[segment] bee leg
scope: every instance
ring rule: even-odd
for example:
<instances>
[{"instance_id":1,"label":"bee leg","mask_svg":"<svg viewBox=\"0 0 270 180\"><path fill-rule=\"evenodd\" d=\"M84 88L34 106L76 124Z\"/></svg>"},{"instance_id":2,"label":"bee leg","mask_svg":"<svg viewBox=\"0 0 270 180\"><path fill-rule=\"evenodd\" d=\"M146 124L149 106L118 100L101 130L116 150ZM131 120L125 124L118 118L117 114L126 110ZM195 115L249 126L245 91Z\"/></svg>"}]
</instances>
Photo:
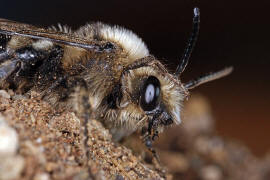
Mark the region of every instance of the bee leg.
<instances>
[{"instance_id":1,"label":"bee leg","mask_svg":"<svg viewBox=\"0 0 270 180\"><path fill-rule=\"evenodd\" d=\"M150 135L149 134L145 137L144 142L145 144L148 149L152 154L155 160L159 163L160 163L160 160L158 155L156 151L153 147L152 142L153 144L153 141Z\"/></svg>"},{"instance_id":2,"label":"bee leg","mask_svg":"<svg viewBox=\"0 0 270 180\"><path fill-rule=\"evenodd\" d=\"M148 125L148 126L147 130L144 126L144 128L142 128L142 131L143 141L148 150L152 153L154 160L156 160L158 164L160 164L160 160L158 155L156 151L153 147L153 144L152 144L155 139L156 136L158 136L158 131L155 131L153 135L154 136L150 136L152 135L153 122L151 120Z\"/></svg>"},{"instance_id":3,"label":"bee leg","mask_svg":"<svg viewBox=\"0 0 270 180\"><path fill-rule=\"evenodd\" d=\"M143 58L139 59L133 63L129 65L126 67L125 68L122 73L124 74L130 71L131 70L136 69L138 68L147 66L148 64L154 60L152 57L145 57L147 58Z\"/></svg>"},{"instance_id":4,"label":"bee leg","mask_svg":"<svg viewBox=\"0 0 270 180\"><path fill-rule=\"evenodd\" d=\"M82 135L83 145L84 152L87 159L87 161L86 165L88 169L89 178L91 179L95 179L93 174L88 163L90 159L91 152L88 150L90 149L88 143L89 137L88 122L91 120L92 116L91 106L90 106L88 89L86 83L83 79L76 79L76 81L74 85L74 94L76 97L76 104L75 111L76 115L80 118L81 123L80 130Z\"/></svg>"},{"instance_id":5,"label":"bee leg","mask_svg":"<svg viewBox=\"0 0 270 180\"><path fill-rule=\"evenodd\" d=\"M166 176L166 170L163 169L165 168L162 168L161 164L160 159L156 151L153 147L153 144L152 144L154 140L153 140L154 138L153 137L155 136L155 132L159 132L157 131L155 131L152 137L148 130L150 128L148 126L148 129L145 127L143 128L142 129L143 143L144 141L145 145L151 153L153 157L153 158L152 162L155 168L160 174L161 175L165 178Z\"/></svg>"}]
</instances>

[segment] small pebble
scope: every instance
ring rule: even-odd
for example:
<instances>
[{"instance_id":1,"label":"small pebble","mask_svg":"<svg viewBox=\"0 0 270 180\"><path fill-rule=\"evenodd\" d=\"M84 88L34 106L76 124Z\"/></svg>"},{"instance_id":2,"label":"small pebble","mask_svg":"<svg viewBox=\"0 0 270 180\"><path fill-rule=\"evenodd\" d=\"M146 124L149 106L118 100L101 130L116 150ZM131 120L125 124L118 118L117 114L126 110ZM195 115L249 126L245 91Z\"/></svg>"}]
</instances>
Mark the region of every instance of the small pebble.
<instances>
[{"instance_id":1,"label":"small pebble","mask_svg":"<svg viewBox=\"0 0 270 180\"><path fill-rule=\"evenodd\" d=\"M16 153L18 146L18 136L15 130L7 125L5 122L4 118L1 115L0 117L0 157L2 156L13 155Z\"/></svg>"}]
</instances>

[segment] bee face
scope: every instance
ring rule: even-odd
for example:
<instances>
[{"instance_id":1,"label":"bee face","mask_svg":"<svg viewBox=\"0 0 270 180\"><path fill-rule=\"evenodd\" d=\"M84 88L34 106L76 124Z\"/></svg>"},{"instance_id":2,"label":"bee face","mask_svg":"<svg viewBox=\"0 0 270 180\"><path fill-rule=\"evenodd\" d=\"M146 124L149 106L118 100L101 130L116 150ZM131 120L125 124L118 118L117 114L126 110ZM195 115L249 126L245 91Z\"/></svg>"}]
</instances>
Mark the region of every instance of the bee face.
<instances>
[{"instance_id":1,"label":"bee face","mask_svg":"<svg viewBox=\"0 0 270 180\"><path fill-rule=\"evenodd\" d=\"M179 124L181 121L180 115L181 105L183 101L187 94L187 91L181 85L180 81L172 75L168 73L164 66L158 61L153 58L154 57L149 56L143 59L145 60L149 60L149 62L143 66L133 69L125 71L121 79L121 97L118 101L118 118L119 118L118 122L125 124L130 128L134 130L148 123L154 119L158 120L159 125L168 125L173 123Z\"/></svg>"}]
</instances>

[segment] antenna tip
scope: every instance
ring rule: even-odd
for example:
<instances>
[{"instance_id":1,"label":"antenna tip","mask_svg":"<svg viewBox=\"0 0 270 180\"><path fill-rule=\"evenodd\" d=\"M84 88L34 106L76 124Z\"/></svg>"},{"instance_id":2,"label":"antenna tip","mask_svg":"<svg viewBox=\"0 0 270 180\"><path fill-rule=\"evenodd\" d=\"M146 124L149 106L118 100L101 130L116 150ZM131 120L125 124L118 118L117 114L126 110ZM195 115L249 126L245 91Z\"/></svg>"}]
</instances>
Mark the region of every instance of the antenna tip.
<instances>
[{"instance_id":1,"label":"antenna tip","mask_svg":"<svg viewBox=\"0 0 270 180\"><path fill-rule=\"evenodd\" d=\"M224 71L228 73L226 74L229 74L233 72L234 68L235 67L231 66L224 69Z\"/></svg>"},{"instance_id":2,"label":"antenna tip","mask_svg":"<svg viewBox=\"0 0 270 180\"><path fill-rule=\"evenodd\" d=\"M195 7L194 10L194 16L199 16L200 15L200 11L199 8Z\"/></svg>"}]
</instances>

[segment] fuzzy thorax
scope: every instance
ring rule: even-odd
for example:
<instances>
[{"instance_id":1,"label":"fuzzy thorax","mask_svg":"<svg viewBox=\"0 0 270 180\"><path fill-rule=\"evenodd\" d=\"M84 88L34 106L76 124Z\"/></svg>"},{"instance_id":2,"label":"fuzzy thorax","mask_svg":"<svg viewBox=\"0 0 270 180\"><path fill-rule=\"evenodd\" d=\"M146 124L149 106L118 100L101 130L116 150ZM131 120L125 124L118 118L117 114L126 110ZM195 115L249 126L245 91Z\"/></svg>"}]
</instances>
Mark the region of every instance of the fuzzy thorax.
<instances>
[{"instance_id":1,"label":"fuzzy thorax","mask_svg":"<svg viewBox=\"0 0 270 180\"><path fill-rule=\"evenodd\" d=\"M75 32L78 35L83 37L87 39L98 39L108 41L115 43L121 47L125 52L130 60L134 60L139 59L145 57L149 55L149 52L144 42L135 34L131 31L119 26L109 26L109 25L98 22L99 23L89 24L85 25Z\"/></svg>"}]
</instances>

